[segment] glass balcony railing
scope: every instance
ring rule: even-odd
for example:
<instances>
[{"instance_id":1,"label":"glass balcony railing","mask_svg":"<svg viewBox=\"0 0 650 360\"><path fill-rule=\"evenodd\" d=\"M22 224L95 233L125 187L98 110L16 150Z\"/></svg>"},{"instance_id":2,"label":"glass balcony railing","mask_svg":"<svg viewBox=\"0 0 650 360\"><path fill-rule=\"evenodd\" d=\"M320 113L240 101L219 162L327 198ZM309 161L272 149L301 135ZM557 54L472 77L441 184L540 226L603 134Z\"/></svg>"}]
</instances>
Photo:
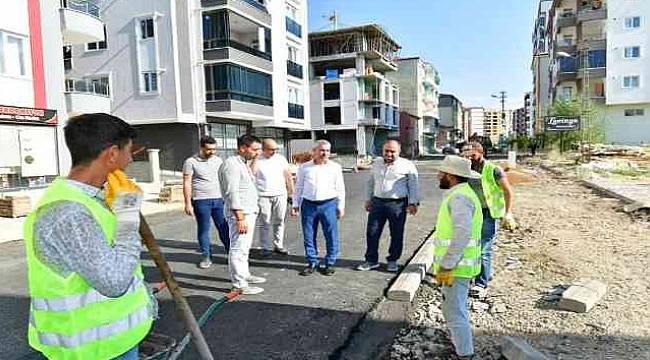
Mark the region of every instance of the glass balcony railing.
<instances>
[{"instance_id":1,"label":"glass balcony railing","mask_svg":"<svg viewBox=\"0 0 650 360\"><path fill-rule=\"evenodd\" d=\"M288 32L298 37L302 37L302 29L301 25L294 20L289 17L286 17L286 28Z\"/></svg>"},{"instance_id":2,"label":"glass balcony railing","mask_svg":"<svg viewBox=\"0 0 650 360\"><path fill-rule=\"evenodd\" d=\"M252 6L253 7L266 12L267 10L266 6L265 5L262 1L256 0L244 0L242 1Z\"/></svg>"},{"instance_id":3,"label":"glass balcony railing","mask_svg":"<svg viewBox=\"0 0 650 360\"><path fill-rule=\"evenodd\" d=\"M288 104L288 114L290 118L304 119L304 106L299 104L289 103Z\"/></svg>"},{"instance_id":4,"label":"glass balcony railing","mask_svg":"<svg viewBox=\"0 0 650 360\"><path fill-rule=\"evenodd\" d=\"M80 12L99 18L100 14L100 8L95 1L71 0L60 0L61 8L72 10Z\"/></svg>"},{"instance_id":5,"label":"glass balcony railing","mask_svg":"<svg viewBox=\"0 0 650 360\"><path fill-rule=\"evenodd\" d=\"M265 59L271 61L272 59L272 55L268 53L258 50L236 41L231 39L222 39L216 38L214 39L208 39L203 41L204 50L211 50L220 48L229 47L251 54Z\"/></svg>"},{"instance_id":6,"label":"glass balcony railing","mask_svg":"<svg viewBox=\"0 0 650 360\"><path fill-rule=\"evenodd\" d=\"M287 71L289 75L302 79L303 77L303 66L294 62L288 59L287 64Z\"/></svg>"}]
</instances>

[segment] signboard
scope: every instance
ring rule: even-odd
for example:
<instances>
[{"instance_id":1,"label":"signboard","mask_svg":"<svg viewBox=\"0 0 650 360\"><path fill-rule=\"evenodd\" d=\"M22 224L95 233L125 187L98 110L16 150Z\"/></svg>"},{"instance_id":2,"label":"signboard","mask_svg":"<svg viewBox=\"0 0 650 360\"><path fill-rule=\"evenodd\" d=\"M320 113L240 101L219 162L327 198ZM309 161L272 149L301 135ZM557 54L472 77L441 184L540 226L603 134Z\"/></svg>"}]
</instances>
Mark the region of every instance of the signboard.
<instances>
[{"instance_id":1,"label":"signboard","mask_svg":"<svg viewBox=\"0 0 650 360\"><path fill-rule=\"evenodd\" d=\"M20 107L0 105L0 122L3 123L36 124L41 125L55 125L58 123L57 110L30 108Z\"/></svg>"},{"instance_id":2,"label":"signboard","mask_svg":"<svg viewBox=\"0 0 650 360\"><path fill-rule=\"evenodd\" d=\"M572 117L550 116L546 116L545 121L546 131L559 131L557 132L566 131L574 131L580 129L580 117Z\"/></svg>"}]
</instances>

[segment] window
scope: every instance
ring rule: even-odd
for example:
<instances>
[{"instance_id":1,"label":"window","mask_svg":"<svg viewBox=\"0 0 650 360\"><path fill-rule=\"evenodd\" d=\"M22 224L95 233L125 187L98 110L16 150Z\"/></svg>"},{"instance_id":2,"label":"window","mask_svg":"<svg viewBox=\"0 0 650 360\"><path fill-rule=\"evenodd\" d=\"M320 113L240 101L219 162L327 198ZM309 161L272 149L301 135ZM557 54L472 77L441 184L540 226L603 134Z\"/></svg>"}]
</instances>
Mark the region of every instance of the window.
<instances>
[{"instance_id":1,"label":"window","mask_svg":"<svg viewBox=\"0 0 650 360\"><path fill-rule=\"evenodd\" d=\"M15 76L26 76L25 54L26 38L24 37L0 32L0 74Z\"/></svg>"},{"instance_id":2,"label":"window","mask_svg":"<svg viewBox=\"0 0 650 360\"><path fill-rule=\"evenodd\" d=\"M153 18L150 18L146 19L142 19L140 22L140 27L141 37L142 39L153 38L154 36L154 22Z\"/></svg>"},{"instance_id":3,"label":"window","mask_svg":"<svg viewBox=\"0 0 650 360\"><path fill-rule=\"evenodd\" d=\"M68 45L63 47L63 54L64 70L68 70L72 69L72 46Z\"/></svg>"},{"instance_id":4,"label":"window","mask_svg":"<svg viewBox=\"0 0 650 360\"><path fill-rule=\"evenodd\" d=\"M144 93L158 92L158 76L157 72L153 71L145 71L147 72L143 72L143 86L142 88Z\"/></svg>"},{"instance_id":5,"label":"window","mask_svg":"<svg viewBox=\"0 0 650 360\"><path fill-rule=\"evenodd\" d=\"M630 47L625 47L624 50L624 57L627 58L639 58L640 56L640 46L634 46Z\"/></svg>"},{"instance_id":6,"label":"window","mask_svg":"<svg viewBox=\"0 0 650 360\"><path fill-rule=\"evenodd\" d=\"M644 116L644 109L626 109L624 110L624 114L626 117L635 116Z\"/></svg>"},{"instance_id":7,"label":"window","mask_svg":"<svg viewBox=\"0 0 650 360\"><path fill-rule=\"evenodd\" d=\"M104 25L104 39L103 41L87 43L86 46L86 51L92 51L103 50L107 49L107 43L106 28Z\"/></svg>"},{"instance_id":8,"label":"window","mask_svg":"<svg viewBox=\"0 0 650 360\"><path fill-rule=\"evenodd\" d=\"M571 87L565 87L567 86L563 87L562 88L561 98L564 100L568 100L572 98L573 94L573 88Z\"/></svg>"},{"instance_id":9,"label":"window","mask_svg":"<svg viewBox=\"0 0 650 360\"><path fill-rule=\"evenodd\" d=\"M641 17L639 16L636 16L632 17L626 17L625 20L625 28L628 29L633 29L640 28L641 24Z\"/></svg>"},{"instance_id":10,"label":"window","mask_svg":"<svg viewBox=\"0 0 650 360\"><path fill-rule=\"evenodd\" d=\"M288 60L289 60L295 63L299 63L299 60L298 49L292 46L288 46Z\"/></svg>"},{"instance_id":11,"label":"window","mask_svg":"<svg viewBox=\"0 0 650 360\"><path fill-rule=\"evenodd\" d=\"M214 64L205 66L206 97L206 101L229 100L234 100L259 104L269 106L273 105L272 79L271 75L233 64Z\"/></svg>"},{"instance_id":12,"label":"window","mask_svg":"<svg viewBox=\"0 0 650 360\"><path fill-rule=\"evenodd\" d=\"M74 86L74 80L72 79L65 79L65 92L73 92L75 87Z\"/></svg>"},{"instance_id":13,"label":"window","mask_svg":"<svg viewBox=\"0 0 650 360\"><path fill-rule=\"evenodd\" d=\"M623 88L639 88L640 86L640 76L636 75L637 76L624 76L623 79Z\"/></svg>"},{"instance_id":14,"label":"window","mask_svg":"<svg viewBox=\"0 0 650 360\"><path fill-rule=\"evenodd\" d=\"M294 21L298 21L298 11L294 6L287 4L286 6L287 12L287 16L294 20Z\"/></svg>"}]
</instances>

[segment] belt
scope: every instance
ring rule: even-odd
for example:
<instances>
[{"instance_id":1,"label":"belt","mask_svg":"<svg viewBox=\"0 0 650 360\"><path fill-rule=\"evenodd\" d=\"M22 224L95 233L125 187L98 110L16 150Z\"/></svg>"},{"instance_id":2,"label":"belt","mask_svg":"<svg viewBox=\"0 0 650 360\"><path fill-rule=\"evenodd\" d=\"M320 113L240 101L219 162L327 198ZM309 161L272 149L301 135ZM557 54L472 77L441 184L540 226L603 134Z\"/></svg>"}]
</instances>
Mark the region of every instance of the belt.
<instances>
[{"instance_id":1,"label":"belt","mask_svg":"<svg viewBox=\"0 0 650 360\"><path fill-rule=\"evenodd\" d=\"M316 201L315 200L311 200L304 198L303 201L313 204L319 205L317 204L323 204L334 200L337 198L332 198L324 200L320 200Z\"/></svg>"},{"instance_id":2,"label":"belt","mask_svg":"<svg viewBox=\"0 0 650 360\"><path fill-rule=\"evenodd\" d=\"M374 200L377 200L383 202L403 202L407 201L407 197L395 199L391 198L385 198L373 197Z\"/></svg>"}]
</instances>

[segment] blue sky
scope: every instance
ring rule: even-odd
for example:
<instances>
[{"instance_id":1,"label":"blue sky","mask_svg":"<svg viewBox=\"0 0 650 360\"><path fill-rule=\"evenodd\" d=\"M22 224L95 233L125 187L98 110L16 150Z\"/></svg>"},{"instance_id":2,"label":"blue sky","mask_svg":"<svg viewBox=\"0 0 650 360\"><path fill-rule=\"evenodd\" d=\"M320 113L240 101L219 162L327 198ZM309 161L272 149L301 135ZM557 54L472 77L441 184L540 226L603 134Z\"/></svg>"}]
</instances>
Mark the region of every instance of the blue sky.
<instances>
[{"instance_id":1,"label":"blue sky","mask_svg":"<svg viewBox=\"0 0 650 360\"><path fill-rule=\"evenodd\" d=\"M421 56L434 64L441 76L441 93L454 93L466 106L500 107L498 100L490 97L502 89L508 92L507 108L522 107L524 92L532 90L532 76L530 72L531 40L532 27L538 0L309 0L309 31L325 30L331 28L325 16L335 10L339 12L339 27L375 22L381 24L402 46L400 57Z\"/></svg>"}]
</instances>

